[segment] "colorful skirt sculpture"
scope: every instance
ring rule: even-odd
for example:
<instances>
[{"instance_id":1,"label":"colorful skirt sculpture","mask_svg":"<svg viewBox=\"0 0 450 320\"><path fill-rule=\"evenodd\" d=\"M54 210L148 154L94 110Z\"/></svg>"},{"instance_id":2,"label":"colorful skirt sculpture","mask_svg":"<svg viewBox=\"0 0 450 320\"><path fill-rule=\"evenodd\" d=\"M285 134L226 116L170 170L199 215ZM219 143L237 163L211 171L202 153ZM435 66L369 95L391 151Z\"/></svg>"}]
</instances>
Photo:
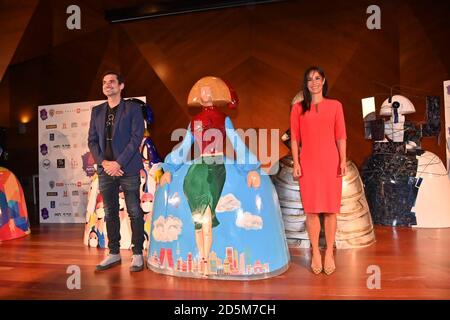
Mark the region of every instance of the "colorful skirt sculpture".
<instances>
[{"instance_id":1,"label":"colorful skirt sculpture","mask_svg":"<svg viewBox=\"0 0 450 320\"><path fill-rule=\"evenodd\" d=\"M148 267L155 272L184 277L233 280L249 280L266 278L278 275L288 269L289 256L277 193L268 175L261 174L259 188L250 188L247 183L247 172L254 170L261 172L257 160L254 165L234 163L220 155L203 157L176 165L171 161L179 150L175 150L165 158L164 170L170 167L172 175L172 182L158 188L155 196L151 238L148 254ZM230 120L226 118L226 126L230 141L236 141L240 146L234 150L245 150L246 156L255 159L235 133ZM189 149L193 142L193 136L188 130L180 149ZM209 232L202 226L209 221L212 225ZM205 260L201 252L207 252Z\"/></svg>"},{"instance_id":2,"label":"colorful skirt sculpture","mask_svg":"<svg viewBox=\"0 0 450 320\"><path fill-rule=\"evenodd\" d=\"M23 190L18 180L12 172L5 168L0 167L0 241L10 240L26 236L26 235L30 234L30 228L26 204Z\"/></svg>"},{"instance_id":3,"label":"colorful skirt sculpture","mask_svg":"<svg viewBox=\"0 0 450 320\"><path fill-rule=\"evenodd\" d=\"M86 221L83 241L85 246L97 248L108 248L108 242L105 217L102 197L99 191L99 183L97 174L94 174L88 196L88 202L86 216ZM144 170L141 170L141 207L144 212L144 235L145 237L144 248L148 245L148 241L150 232L150 225L152 217L153 205L153 200L158 178L161 172L161 164L154 164L151 168L147 165L144 165ZM131 224L126 207L123 191L119 191L119 203L120 233L121 237L120 244L120 249L131 249Z\"/></svg>"}]
</instances>

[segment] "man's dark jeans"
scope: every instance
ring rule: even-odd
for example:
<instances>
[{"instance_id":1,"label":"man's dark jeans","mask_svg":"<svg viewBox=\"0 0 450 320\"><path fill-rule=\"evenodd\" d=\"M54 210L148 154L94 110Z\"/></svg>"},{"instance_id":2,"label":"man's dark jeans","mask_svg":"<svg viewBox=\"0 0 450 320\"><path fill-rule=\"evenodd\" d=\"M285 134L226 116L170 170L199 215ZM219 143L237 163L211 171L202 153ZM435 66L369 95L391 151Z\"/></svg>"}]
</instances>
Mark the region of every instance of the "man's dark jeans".
<instances>
[{"instance_id":1,"label":"man's dark jeans","mask_svg":"<svg viewBox=\"0 0 450 320\"><path fill-rule=\"evenodd\" d=\"M120 254L120 230L119 207L119 184L124 192L126 207L131 221L132 239L132 248L133 254L142 254L144 238L144 223L143 212L140 206L140 175L136 175L116 177L109 176L104 171L99 174L99 187L103 198L106 224L108 239L108 246L111 254Z\"/></svg>"}]
</instances>

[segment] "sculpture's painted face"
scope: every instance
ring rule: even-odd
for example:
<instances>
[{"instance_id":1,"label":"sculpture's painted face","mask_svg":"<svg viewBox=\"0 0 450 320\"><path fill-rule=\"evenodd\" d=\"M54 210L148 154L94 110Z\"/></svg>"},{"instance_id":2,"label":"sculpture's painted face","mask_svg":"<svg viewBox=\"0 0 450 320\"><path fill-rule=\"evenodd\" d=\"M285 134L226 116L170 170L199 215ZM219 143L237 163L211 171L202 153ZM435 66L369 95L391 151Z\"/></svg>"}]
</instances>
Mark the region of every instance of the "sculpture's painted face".
<instances>
[{"instance_id":1,"label":"sculpture's painted face","mask_svg":"<svg viewBox=\"0 0 450 320\"><path fill-rule=\"evenodd\" d=\"M89 247L93 247L94 248L98 247L98 237L96 233L97 232L92 231L89 235Z\"/></svg>"},{"instance_id":2,"label":"sculpture's painted face","mask_svg":"<svg viewBox=\"0 0 450 320\"><path fill-rule=\"evenodd\" d=\"M125 209L126 205L124 194L125 193L121 192L119 194L119 209L122 213Z\"/></svg>"},{"instance_id":3,"label":"sculpture's painted face","mask_svg":"<svg viewBox=\"0 0 450 320\"><path fill-rule=\"evenodd\" d=\"M152 202L147 198L142 200L141 201L141 207L144 212L144 214L146 214L150 212L152 207Z\"/></svg>"},{"instance_id":4,"label":"sculpture's painted face","mask_svg":"<svg viewBox=\"0 0 450 320\"><path fill-rule=\"evenodd\" d=\"M307 86L309 91L312 95L314 94L318 94L322 93L323 87L325 80L318 72L313 70L309 75L307 81Z\"/></svg>"},{"instance_id":5,"label":"sculpture's painted face","mask_svg":"<svg viewBox=\"0 0 450 320\"><path fill-rule=\"evenodd\" d=\"M147 177L144 171L142 169L140 172L140 178L141 186L145 184L147 179Z\"/></svg>"},{"instance_id":6,"label":"sculpture's painted face","mask_svg":"<svg viewBox=\"0 0 450 320\"><path fill-rule=\"evenodd\" d=\"M201 98L201 104L204 106L211 106L212 104L212 92L211 87L207 86L204 86L200 88Z\"/></svg>"}]
</instances>

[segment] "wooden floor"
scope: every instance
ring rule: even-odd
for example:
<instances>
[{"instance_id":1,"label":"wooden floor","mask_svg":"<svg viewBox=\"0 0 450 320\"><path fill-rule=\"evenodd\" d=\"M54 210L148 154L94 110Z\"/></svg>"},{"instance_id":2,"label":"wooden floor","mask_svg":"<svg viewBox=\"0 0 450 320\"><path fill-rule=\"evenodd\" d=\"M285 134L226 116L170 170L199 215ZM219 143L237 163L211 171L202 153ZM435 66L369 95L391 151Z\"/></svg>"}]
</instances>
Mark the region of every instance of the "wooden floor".
<instances>
[{"instance_id":1,"label":"wooden floor","mask_svg":"<svg viewBox=\"0 0 450 320\"><path fill-rule=\"evenodd\" d=\"M148 270L138 273L130 274L128 268L131 255L130 251L122 251L122 266L100 273L94 273L95 266L101 259L106 250L86 248L82 243L83 225L42 225L32 230L32 234L25 238L0 243L0 300L7 299L198 299L379 299L450 299L450 229L420 229L376 227L377 242L368 248L338 251L336 256L337 272L329 277L323 274L316 276L309 271L309 250L299 249L291 250L291 264L287 272L277 277L265 280L241 282L233 281L202 280L171 277L158 274ZM66 283L69 276L66 272L69 265L78 265L81 270L81 290L69 290ZM381 270L381 289L368 290L366 281L370 275L365 272L370 265L378 265Z\"/></svg>"}]
</instances>

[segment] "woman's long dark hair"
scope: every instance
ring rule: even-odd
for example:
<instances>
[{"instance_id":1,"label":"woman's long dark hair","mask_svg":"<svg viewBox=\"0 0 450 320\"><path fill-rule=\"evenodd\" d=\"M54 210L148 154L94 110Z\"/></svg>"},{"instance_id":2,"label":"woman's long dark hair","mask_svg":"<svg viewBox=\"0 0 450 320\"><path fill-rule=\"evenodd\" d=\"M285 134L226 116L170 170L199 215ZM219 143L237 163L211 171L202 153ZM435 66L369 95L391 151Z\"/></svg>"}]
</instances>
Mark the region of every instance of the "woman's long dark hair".
<instances>
[{"instance_id":1,"label":"woman's long dark hair","mask_svg":"<svg viewBox=\"0 0 450 320\"><path fill-rule=\"evenodd\" d=\"M327 79L325 78L325 74L322 68L316 66L312 66L307 69L304 74L303 83L303 101L301 102L302 106L302 113L305 113L310 110L312 98L307 85L308 81L308 78L311 72L315 71L320 74L323 79ZM328 82L329 81L325 80L322 91L323 97L327 97L328 87Z\"/></svg>"}]
</instances>

